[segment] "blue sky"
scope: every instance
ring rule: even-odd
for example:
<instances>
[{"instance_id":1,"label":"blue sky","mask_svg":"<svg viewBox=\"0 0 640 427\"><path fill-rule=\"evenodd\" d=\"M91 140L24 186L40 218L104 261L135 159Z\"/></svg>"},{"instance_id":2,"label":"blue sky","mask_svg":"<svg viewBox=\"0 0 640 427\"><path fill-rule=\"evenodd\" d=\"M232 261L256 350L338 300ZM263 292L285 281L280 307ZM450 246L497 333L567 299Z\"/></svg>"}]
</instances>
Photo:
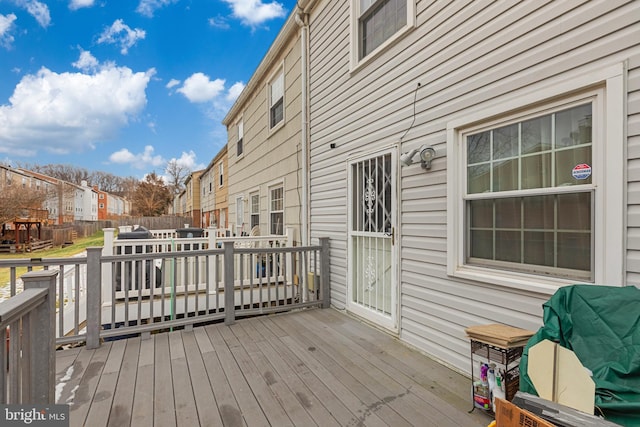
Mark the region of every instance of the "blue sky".
<instances>
[{"instance_id":1,"label":"blue sky","mask_svg":"<svg viewBox=\"0 0 640 427\"><path fill-rule=\"evenodd\" d=\"M0 0L0 160L7 163L67 164L123 176L142 177L151 170L162 175L167 162L174 159L193 170L205 167L226 142L226 129L220 122L253 73L295 5L293 0Z\"/></svg>"}]
</instances>

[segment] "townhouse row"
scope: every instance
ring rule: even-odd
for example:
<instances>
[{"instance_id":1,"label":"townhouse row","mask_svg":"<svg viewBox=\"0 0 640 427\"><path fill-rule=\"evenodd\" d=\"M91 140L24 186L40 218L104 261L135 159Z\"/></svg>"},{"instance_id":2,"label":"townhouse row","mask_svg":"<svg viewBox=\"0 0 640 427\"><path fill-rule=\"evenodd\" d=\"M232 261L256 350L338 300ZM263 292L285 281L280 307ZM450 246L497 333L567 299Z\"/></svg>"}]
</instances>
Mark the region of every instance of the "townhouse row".
<instances>
[{"instance_id":1,"label":"townhouse row","mask_svg":"<svg viewBox=\"0 0 640 427\"><path fill-rule=\"evenodd\" d=\"M206 169L193 176L185 194L184 209L198 210L196 225L229 227L236 233L281 234L286 227L295 228L295 240L303 245L330 237L331 304L373 323L427 354L463 372L469 372L469 344L463 329L473 324L502 323L534 330L542 324L542 304L560 287L577 283L638 287L640 279L640 2L619 0L563 1L300 0L245 88L223 121L229 131L227 144Z\"/></svg>"},{"instance_id":2,"label":"townhouse row","mask_svg":"<svg viewBox=\"0 0 640 427\"><path fill-rule=\"evenodd\" d=\"M79 185L58 179L36 172L0 164L0 189L6 197L12 197L10 193L19 198L19 194L24 192L39 193L41 197L31 200L39 202L37 206L24 206L21 212L16 212L20 218L36 218L52 225L59 225L76 221L94 221L118 218L129 215L131 210L131 202L125 198L99 190L96 186L90 187L85 180ZM11 228L11 224L7 222L6 227ZM11 189L18 190L11 193ZM20 203L20 199L13 202Z\"/></svg>"}]
</instances>

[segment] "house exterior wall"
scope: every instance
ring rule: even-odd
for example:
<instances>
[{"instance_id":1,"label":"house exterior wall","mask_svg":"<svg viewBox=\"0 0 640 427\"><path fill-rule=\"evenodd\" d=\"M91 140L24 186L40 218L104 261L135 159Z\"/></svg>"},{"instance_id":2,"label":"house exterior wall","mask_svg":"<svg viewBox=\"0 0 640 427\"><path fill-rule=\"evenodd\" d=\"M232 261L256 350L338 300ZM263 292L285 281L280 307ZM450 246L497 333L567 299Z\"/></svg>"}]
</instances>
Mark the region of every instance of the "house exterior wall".
<instances>
[{"instance_id":1,"label":"house exterior wall","mask_svg":"<svg viewBox=\"0 0 640 427\"><path fill-rule=\"evenodd\" d=\"M216 223L218 228L226 228L228 225L228 166L227 147L225 144L213 160L213 174L215 178L214 182L215 192L215 215Z\"/></svg>"},{"instance_id":2,"label":"house exterior wall","mask_svg":"<svg viewBox=\"0 0 640 427\"><path fill-rule=\"evenodd\" d=\"M191 226L194 227L201 227L201 208L200 204L201 200L200 177L203 171L201 170L192 172L185 182L186 202L186 206L184 214L190 218Z\"/></svg>"},{"instance_id":3,"label":"house exterior wall","mask_svg":"<svg viewBox=\"0 0 640 427\"><path fill-rule=\"evenodd\" d=\"M451 230L447 228L454 216L451 192L459 177L447 169L453 162L451 137L462 118L484 120L483 110L504 114L572 92L605 85L622 101L610 107L623 112L620 126L609 123L607 132L617 132L623 150L618 172L609 164L609 171L620 178L620 218L615 220L625 237L609 249L627 255L608 267L596 258L596 268L622 271L620 282L607 285L640 284L640 3L627 1L501 2L456 1L452 2L416 1L416 26L355 69L350 63L350 1L329 0L303 3L310 15L310 204L311 238L331 237L331 266L332 304L338 308L346 308L348 283L347 224L347 159L356 153L394 146L398 155L426 143L435 148L437 154L431 170L425 172L419 165L398 168L399 319L397 332L401 340L460 370L469 372L469 344L464 332L466 326L498 322L534 330L542 324L542 305L563 281L519 286L455 276L451 271ZM604 220L596 217L595 228L604 227ZM597 214L605 208L596 205ZM527 275L532 283L538 278Z\"/></svg>"},{"instance_id":4,"label":"house exterior wall","mask_svg":"<svg viewBox=\"0 0 640 427\"><path fill-rule=\"evenodd\" d=\"M216 175L215 174L213 158L212 160L206 169L204 169L202 175L200 176L201 198L201 205L202 227L206 228L217 224L215 216Z\"/></svg>"},{"instance_id":5,"label":"house exterior wall","mask_svg":"<svg viewBox=\"0 0 640 427\"><path fill-rule=\"evenodd\" d=\"M301 50L299 30L291 15L257 72L224 121L228 131L229 193L229 222L236 234L251 232L251 195L259 194L259 226L261 235L271 234L270 213L271 190L282 185L284 196L283 224L275 226L283 235L288 227L294 229L294 240L300 241L301 209L301 120ZM271 128L269 102L270 84L280 71L284 71L284 122ZM237 155L238 127L239 120L244 124L243 151L241 155ZM242 198L244 207L241 224L237 219L237 199Z\"/></svg>"}]
</instances>

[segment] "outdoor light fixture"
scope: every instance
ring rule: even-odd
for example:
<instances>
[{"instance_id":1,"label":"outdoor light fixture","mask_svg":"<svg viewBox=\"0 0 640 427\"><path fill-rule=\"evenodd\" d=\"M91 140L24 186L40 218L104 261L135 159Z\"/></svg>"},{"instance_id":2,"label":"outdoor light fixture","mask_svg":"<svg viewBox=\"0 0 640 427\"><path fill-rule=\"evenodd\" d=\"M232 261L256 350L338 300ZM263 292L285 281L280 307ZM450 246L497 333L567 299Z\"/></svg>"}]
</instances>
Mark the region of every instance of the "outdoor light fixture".
<instances>
[{"instance_id":1,"label":"outdoor light fixture","mask_svg":"<svg viewBox=\"0 0 640 427\"><path fill-rule=\"evenodd\" d=\"M400 161L404 166L408 166L414 163L414 157L419 154L420 161L422 169L429 170L431 167L431 163L434 158L436 154L435 150L431 147L426 145L422 145L421 147L412 150L406 153L403 153L400 157Z\"/></svg>"}]
</instances>

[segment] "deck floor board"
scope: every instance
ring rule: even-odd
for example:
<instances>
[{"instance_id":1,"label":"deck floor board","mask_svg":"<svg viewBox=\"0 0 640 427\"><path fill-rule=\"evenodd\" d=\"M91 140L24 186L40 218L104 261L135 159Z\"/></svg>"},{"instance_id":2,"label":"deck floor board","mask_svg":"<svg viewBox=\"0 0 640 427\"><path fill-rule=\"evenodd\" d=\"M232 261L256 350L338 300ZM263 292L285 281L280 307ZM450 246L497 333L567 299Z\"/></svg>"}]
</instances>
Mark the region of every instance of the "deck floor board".
<instances>
[{"instance_id":1,"label":"deck floor board","mask_svg":"<svg viewBox=\"0 0 640 427\"><path fill-rule=\"evenodd\" d=\"M258 426L455 426L484 427L492 420L480 411L466 412L471 408L469 379L400 343L397 339L336 310L311 309L296 312L243 319L230 326L219 323L193 329L154 334L147 339L135 338L104 343L96 351L83 348L58 351L56 373L60 391L58 403L70 403L70 426L227 426L231 427Z\"/></svg>"}]
</instances>

